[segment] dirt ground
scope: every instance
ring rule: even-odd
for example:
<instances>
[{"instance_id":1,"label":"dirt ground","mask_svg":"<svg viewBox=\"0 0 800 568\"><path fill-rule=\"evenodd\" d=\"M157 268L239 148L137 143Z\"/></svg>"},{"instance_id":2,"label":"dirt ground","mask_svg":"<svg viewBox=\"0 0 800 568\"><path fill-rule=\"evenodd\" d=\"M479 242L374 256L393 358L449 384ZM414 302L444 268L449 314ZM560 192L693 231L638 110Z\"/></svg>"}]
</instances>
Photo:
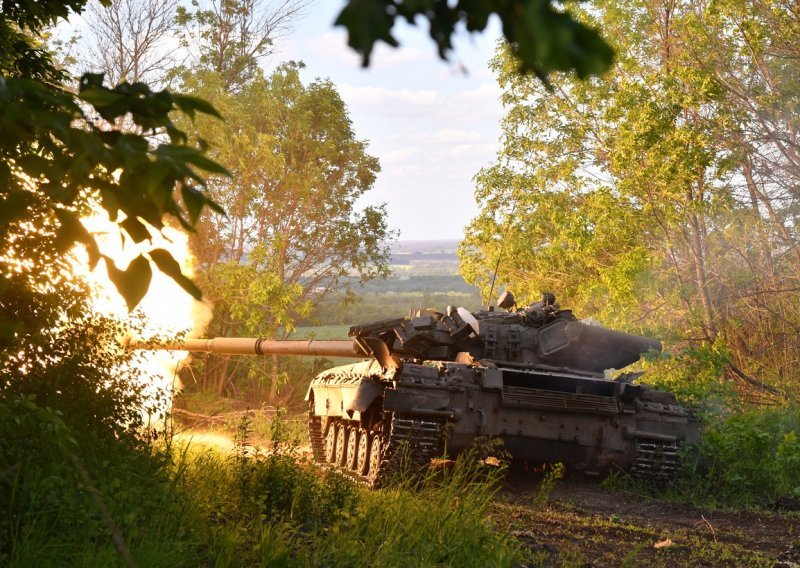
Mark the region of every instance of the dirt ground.
<instances>
[{"instance_id":1,"label":"dirt ground","mask_svg":"<svg viewBox=\"0 0 800 568\"><path fill-rule=\"evenodd\" d=\"M507 530L521 541L527 552L526 566L573 566L590 567L621 566L761 566L789 568L800 567L800 513L732 512L707 510L636 494L630 491L605 488L597 483L558 481L544 503L539 489L540 479L511 474L507 486L498 496L492 508L492 517L501 530Z\"/></svg>"}]
</instances>

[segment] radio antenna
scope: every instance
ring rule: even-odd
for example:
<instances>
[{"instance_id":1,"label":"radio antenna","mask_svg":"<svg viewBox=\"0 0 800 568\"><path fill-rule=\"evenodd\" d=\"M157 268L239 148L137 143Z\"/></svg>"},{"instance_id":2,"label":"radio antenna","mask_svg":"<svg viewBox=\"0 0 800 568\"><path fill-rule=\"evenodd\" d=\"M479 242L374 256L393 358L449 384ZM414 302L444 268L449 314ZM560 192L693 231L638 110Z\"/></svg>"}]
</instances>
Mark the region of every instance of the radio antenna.
<instances>
[{"instance_id":1,"label":"radio antenna","mask_svg":"<svg viewBox=\"0 0 800 568\"><path fill-rule=\"evenodd\" d=\"M486 303L488 310L495 285L500 263L501 261L505 246L505 237L511 223L516 208L517 202L515 202L512 208L501 235L501 245L494 271L490 289Z\"/></svg>"}]
</instances>

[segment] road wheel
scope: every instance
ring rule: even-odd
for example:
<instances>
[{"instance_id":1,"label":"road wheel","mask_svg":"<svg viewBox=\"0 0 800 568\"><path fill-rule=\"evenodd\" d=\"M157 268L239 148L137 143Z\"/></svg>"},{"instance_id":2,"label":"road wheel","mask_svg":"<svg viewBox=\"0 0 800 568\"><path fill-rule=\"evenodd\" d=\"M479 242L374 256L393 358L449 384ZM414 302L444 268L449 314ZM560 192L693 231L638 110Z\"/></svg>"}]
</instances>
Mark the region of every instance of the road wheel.
<instances>
[{"instance_id":1,"label":"road wheel","mask_svg":"<svg viewBox=\"0 0 800 568\"><path fill-rule=\"evenodd\" d=\"M337 424L336 428L335 466L345 467L345 462L347 446L347 427L342 424Z\"/></svg>"},{"instance_id":2,"label":"road wheel","mask_svg":"<svg viewBox=\"0 0 800 568\"><path fill-rule=\"evenodd\" d=\"M350 427L348 430L348 437L346 457L346 467L355 472L357 465L357 457L359 430L357 427Z\"/></svg>"},{"instance_id":3,"label":"road wheel","mask_svg":"<svg viewBox=\"0 0 800 568\"><path fill-rule=\"evenodd\" d=\"M325 449L325 460L329 463L333 463L335 458L336 452L336 423L330 423L328 427L326 438Z\"/></svg>"},{"instance_id":4,"label":"road wheel","mask_svg":"<svg viewBox=\"0 0 800 568\"><path fill-rule=\"evenodd\" d=\"M380 471L382 456L382 438L379 434L375 434L371 437L369 455L369 467L368 474L370 481L374 482L377 478Z\"/></svg>"},{"instance_id":5,"label":"road wheel","mask_svg":"<svg viewBox=\"0 0 800 568\"><path fill-rule=\"evenodd\" d=\"M370 455L370 433L362 429L359 432L358 446L355 470L358 474L363 476L367 475L369 469Z\"/></svg>"}]
</instances>

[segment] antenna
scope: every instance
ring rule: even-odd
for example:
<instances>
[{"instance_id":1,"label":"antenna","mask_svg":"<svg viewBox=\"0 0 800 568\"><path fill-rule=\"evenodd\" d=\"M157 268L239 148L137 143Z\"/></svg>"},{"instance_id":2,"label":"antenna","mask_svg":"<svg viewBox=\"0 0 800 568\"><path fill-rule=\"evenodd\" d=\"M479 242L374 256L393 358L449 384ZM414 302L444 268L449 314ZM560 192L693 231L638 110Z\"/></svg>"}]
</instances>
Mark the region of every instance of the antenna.
<instances>
[{"instance_id":1,"label":"antenna","mask_svg":"<svg viewBox=\"0 0 800 568\"><path fill-rule=\"evenodd\" d=\"M491 285L486 304L488 309L490 304L496 280L497 275L505 246L505 237L513 218L517 203L515 202L512 208L501 235L501 245L494 271Z\"/></svg>"},{"instance_id":2,"label":"antenna","mask_svg":"<svg viewBox=\"0 0 800 568\"><path fill-rule=\"evenodd\" d=\"M504 240L501 244L500 252L499 253L494 271L492 280L490 290L487 297L487 301L486 304L488 309L490 304L497 275L505 243Z\"/></svg>"}]
</instances>

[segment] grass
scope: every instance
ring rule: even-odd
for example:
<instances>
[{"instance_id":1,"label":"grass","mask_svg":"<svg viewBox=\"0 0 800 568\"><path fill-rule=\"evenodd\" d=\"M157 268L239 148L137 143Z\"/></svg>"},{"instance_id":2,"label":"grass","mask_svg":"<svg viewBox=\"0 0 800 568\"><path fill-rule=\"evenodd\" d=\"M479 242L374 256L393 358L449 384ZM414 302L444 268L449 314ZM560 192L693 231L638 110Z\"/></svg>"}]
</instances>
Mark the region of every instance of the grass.
<instances>
[{"instance_id":1,"label":"grass","mask_svg":"<svg viewBox=\"0 0 800 568\"><path fill-rule=\"evenodd\" d=\"M392 488L374 491L353 484L336 473L323 471L299 456L294 445L285 442L282 421L273 421L272 452L265 454L255 453L241 443L247 436L240 429L240 446L231 460L216 453L189 449L184 455L182 479L186 490L191 492L212 542L216 543L215 564L219 566L251 565L334 566L408 566L412 565L513 566L522 553L515 539L499 532L486 520L488 507L500 479L496 473L486 474L474 456L466 456L450 470L433 472L420 483L402 483ZM207 519L225 519L223 523L207 523ZM218 491L220 487L230 488L225 492Z\"/></svg>"},{"instance_id":2,"label":"grass","mask_svg":"<svg viewBox=\"0 0 800 568\"><path fill-rule=\"evenodd\" d=\"M486 515L498 478L484 475L477 460L462 460L451 470L432 474L419 484L407 484L372 492L334 473L325 472L304 459L286 437L287 425L276 419L270 424L271 452L257 452L248 444L252 425L246 421L240 424L235 453L228 455L195 445L162 442L101 456L86 448L81 458L103 505L93 502L89 485L78 478L69 463L58 459L45 466L26 467L8 479L0 479L1 488L8 487L12 496L10 521L2 527L10 542L0 542L0 564L11 566L126 566L123 550L127 550L136 565L145 566L429 566L514 566L522 556L517 541L496 530Z\"/></svg>"}]
</instances>

